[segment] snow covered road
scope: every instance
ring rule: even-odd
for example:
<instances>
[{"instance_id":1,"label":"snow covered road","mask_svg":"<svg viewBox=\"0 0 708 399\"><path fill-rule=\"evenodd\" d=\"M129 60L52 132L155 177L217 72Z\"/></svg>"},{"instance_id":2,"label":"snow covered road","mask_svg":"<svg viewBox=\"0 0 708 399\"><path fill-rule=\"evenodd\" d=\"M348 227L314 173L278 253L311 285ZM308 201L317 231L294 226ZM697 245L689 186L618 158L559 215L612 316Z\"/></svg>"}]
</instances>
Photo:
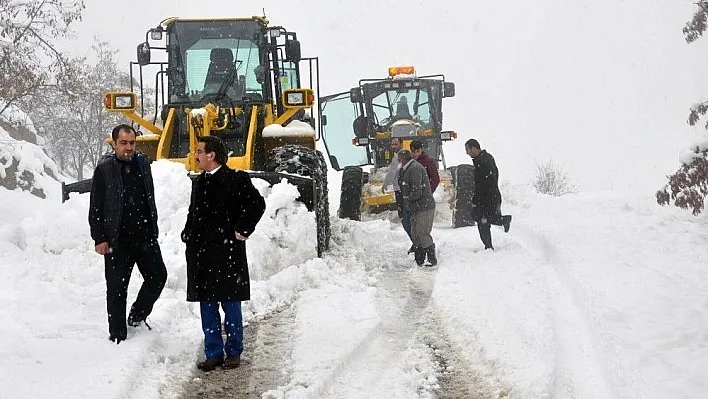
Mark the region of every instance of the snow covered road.
<instances>
[{"instance_id":1,"label":"snow covered road","mask_svg":"<svg viewBox=\"0 0 708 399\"><path fill-rule=\"evenodd\" d=\"M267 196L267 215L249 241L252 299L244 304L246 342L243 367L227 375L220 371L205 377L194 366L203 351L198 308L185 301L184 256L178 233L184 222L189 181L175 165L158 161L154 166L163 255L168 268L168 283L149 320L154 330L130 329L128 340L116 347L106 339L104 283L101 259L94 255L84 221L88 198L80 195L64 204L45 202L24 193L1 191L0 210L11 215L0 228L0 300L4 305L0 310L0 397L34 397L45 391L59 398L203 398L227 395L246 398L539 398L696 398L708 390L704 377L708 372L708 296L708 220L654 204L652 197L625 195L612 192L571 195L558 198L540 197L521 188L506 188L506 210L515 215L510 234L493 229L496 252L482 252L476 228L450 229L441 221L432 232L438 246L439 266L431 271L419 268L404 255L410 243L397 222L379 218L362 222L333 219L333 249L321 260L314 255L314 217L294 201L298 192L292 185L258 186ZM141 279L135 271L128 296L134 298Z\"/></svg>"}]
</instances>

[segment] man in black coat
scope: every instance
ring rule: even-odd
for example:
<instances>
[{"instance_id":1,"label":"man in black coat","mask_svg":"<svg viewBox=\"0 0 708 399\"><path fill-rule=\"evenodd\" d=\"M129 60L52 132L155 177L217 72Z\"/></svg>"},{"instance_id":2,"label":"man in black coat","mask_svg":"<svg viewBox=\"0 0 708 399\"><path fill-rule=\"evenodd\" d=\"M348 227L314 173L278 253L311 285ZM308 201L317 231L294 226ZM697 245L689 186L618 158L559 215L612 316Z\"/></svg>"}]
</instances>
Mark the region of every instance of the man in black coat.
<instances>
[{"instance_id":1,"label":"man in black coat","mask_svg":"<svg viewBox=\"0 0 708 399\"><path fill-rule=\"evenodd\" d=\"M136 131L130 125L117 125L112 132L115 154L102 158L94 171L90 196L89 221L96 252L104 256L107 291L107 306L110 340L118 344L127 338L126 313L127 291L133 267L136 263L144 281L136 299L131 308L127 323L135 327L146 320L165 285L167 274L157 239L158 235L157 214L152 175L148 158L135 150Z\"/></svg>"},{"instance_id":2,"label":"man in black coat","mask_svg":"<svg viewBox=\"0 0 708 399\"><path fill-rule=\"evenodd\" d=\"M473 206L473 216L478 225L478 230L482 241L486 249L493 249L490 224L503 226L505 233L509 231L512 215L501 215L501 207L502 199L498 184L499 173L493 156L485 150L482 150L478 141L474 139L470 139L465 143L466 153L473 158L475 185L472 202Z\"/></svg>"},{"instance_id":3,"label":"man in black coat","mask_svg":"<svg viewBox=\"0 0 708 399\"><path fill-rule=\"evenodd\" d=\"M245 242L255 228L265 210L265 201L253 184L247 172L231 170L226 164L228 157L227 147L222 140L212 135L198 138L197 161L203 172L193 181L191 199L186 224L181 237L186 246L187 274L187 301L200 301L202 325L205 336L205 348L206 360L198 364L198 368L209 372L219 366L230 368L238 366L243 348L243 335L241 301L250 300L250 285ZM226 344L222 341L219 302L225 314Z\"/></svg>"}]
</instances>

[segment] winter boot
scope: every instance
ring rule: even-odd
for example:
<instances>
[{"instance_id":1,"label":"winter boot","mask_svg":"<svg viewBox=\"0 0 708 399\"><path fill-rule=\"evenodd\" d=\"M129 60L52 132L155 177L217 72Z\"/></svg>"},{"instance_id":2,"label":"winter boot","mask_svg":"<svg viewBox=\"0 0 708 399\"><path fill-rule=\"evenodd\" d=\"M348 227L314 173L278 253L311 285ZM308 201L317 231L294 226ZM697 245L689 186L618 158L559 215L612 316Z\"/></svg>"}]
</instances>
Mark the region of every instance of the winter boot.
<instances>
[{"instance_id":1,"label":"winter boot","mask_svg":"<svg viewBox=\"0 0 708 399\"><path fill-rule=\"evenodd\" d=\"M224 361L223 368L226 369L231 369L239 367L240 363L240 356L227 356L225 360Z\"/></svg>"},{"instance_id":2,"label":"winter boot","mask_svg":"<svg viewBox=\"0 0 708 399\"><path fill-rule=\"evenodd\" d=\"M414 252L416 264L419 266L423 265L425 261L426 253L426 249L422 248L416 246Z\"/></svg>"},{"instance_id":3,"label":"winter boot","mask_svg":"<svg viewBox=\"0 0 708 399\"><path fill-rule=\"evenodd\" d=\"M207 359L204 361L197 364L198 369L199 369L205 372L213 371L216 367L222 366L224 364L224 360L222 356L218 358L213 358Z\"/></svg>"},{"instance_id":4,"label":"winter boot","mask_svg":"<svg viewBox=\"0 0 708 399\"><path fill-rule=\"evenodd\" d=\"M133 311L132 307L126 323L132 327L136 327L140 326L141 323L144 323L148 329L149 330L151 330L151 328L147 322L145 317L137 317Z\"/></svg>"},{"instance_id":5,"label":"winter boot","mask_svg":"<svg viewBox=\"0 0 708 399\"><path fill-rule=\"evenodd\" d=\"M426 250L425 251L427 256L428 263L429 262L426 266L436 266L437 264L437 260L435 250L435 244L434 244L429 247L424 249Z\"/></svg>"},{"instance_id":6,"label":"winter boot","mask_svg":"<svg viewBox=\"0 0 708 399\"><path fill-rule=\"evenodd\" d=\"M512 215L506 215L502 216L502 223L504 230L505 233L509 231L510 227L510 224L512 219Z\"/></svg>"},{"instance_id":7,"label":"winter boot","mask_svg":"<svg viewBox=\"0 0 708 399\"><path fill-rule=\"evenodd\" d=\"M125 341L127 337L127 334L119 334L115 335L111 334L109 337L109 340L117 344L120 344L120 342Z\"/></svg>"}]
</instances>

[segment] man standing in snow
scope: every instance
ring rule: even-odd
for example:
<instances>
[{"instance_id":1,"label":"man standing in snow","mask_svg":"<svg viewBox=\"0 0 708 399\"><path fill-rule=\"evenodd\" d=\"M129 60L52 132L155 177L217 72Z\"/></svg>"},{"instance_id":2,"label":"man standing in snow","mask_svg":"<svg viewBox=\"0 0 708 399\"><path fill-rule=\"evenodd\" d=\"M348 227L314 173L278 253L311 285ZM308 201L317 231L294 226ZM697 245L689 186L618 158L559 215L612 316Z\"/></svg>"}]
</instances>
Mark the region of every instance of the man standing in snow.
<instances>
[{"instance_id":1,"label":"man standing in snow","mask_svg":"<svg viewBox=\"0 0 708 399\"><path fill-rule=\"evenodd\" d=\"M398 183L398 173L401 167L398 157L398 153L402 148L401 140L398 138L393 138L391 141L390 147L393 154L392 160L385 177L383 187L384 191L394 191L398 215L401 220L404 230L411 239L411 227L410 214L404 207L404 203L400 187ZM414 248L412 246L408 253L413 252Z\"/></svg>"},{"instance_id":2,"label":"man standing in snow","mask_svg":"<svg viewBox=\"0 0 708 399\"><path fill-rule=\"evenodd\" d=\"M413 159L410 150L400 150L398 156L401 166L399 174L399 184L404 202L404 207L411 215L411 231L414 248L415 261L419 266L423 264L427 258L430 266L435 266L437 262L435 251L435 246L431 234L435 212L435 201L431 192L429 180L424 167Z\"/></svg>"},{"instance_id":3,"label":"man standing in snow","mask_svg":"<svg viewBox=\"0 0 708 399\"><path fill-rule=\"evenodd\" d=\"M509 231L512 215L501 215L501 207L502 199L498 184L499 173L493 156L485 150L482 150L478 141L474 139L470 139L465 143L466 153L473 159L475 183L474 192L472 200L473 208L473 217L477 223L480 237L486 249L493 249L490 224L503 226L505 232Z\"/></svg>"},{"instance_id":4,"label":"man standing in snow","mask_svg":"<svg viewBox=\"0 0 708 399\"><path fill-rule=\"evenodd\" d=\"M96 253L104 256L107 291L107 308L110 340L118 344L127 338L126 313L127 291L133 267L136 263L144 281L136 299L131 308L127 323L135 328L147 319L165 284L167 273L157 239L158 235L157 212L155 203L154 188L149 159L141 153L135 151L136 133L130 125L118 125L111 131L115 153L101 160L94 171L90 197L89 222Z\"/></svg>"},{"instance_id":5,"label":"man standing in snow","mask_svg":"<svg viewBox=\"0 0 708 399\"><path fill-rule=\"evenodd\" d=\"M424 151L422 141L418 140L413 140L410 145L411 153L414 159L424 167L426 171L430 184L430 190L434 193L440 181L437 162Z\"/></svg>"},{"instance_id":6,"label":"man standing in snow","mask_svg":"<svg viewBox=\"0 0 708 399\"><path fill-rule=\"evenodd\" d=\"M231 170L226 164L228 157L227 147L222 140L212 135L198 138L197 161L203 172L194 180L186 224L181 237L186 246L187 274L187 301L200 301L202 325L205 336L205 361L198 363L198 368L203 371L213 371L216 367L233 368L240 364L240 356L243 350L243 335L241 301L250 300L250 285L245 242L255 228L265 210L265 201L253 184L247 172ZM219 303L225 314L226 344L222 340Z\"/></svg>"}]
</instances>

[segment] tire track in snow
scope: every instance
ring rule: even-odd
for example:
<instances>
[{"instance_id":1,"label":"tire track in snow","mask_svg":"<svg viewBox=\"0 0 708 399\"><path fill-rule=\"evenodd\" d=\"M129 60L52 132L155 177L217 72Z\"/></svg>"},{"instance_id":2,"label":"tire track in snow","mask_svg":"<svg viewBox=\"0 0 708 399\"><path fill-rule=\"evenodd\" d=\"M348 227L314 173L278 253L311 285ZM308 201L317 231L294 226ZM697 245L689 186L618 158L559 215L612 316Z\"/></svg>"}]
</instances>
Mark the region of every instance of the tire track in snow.
<instances>
[{"instance_id":1,"label":"tire track in snow","mask_svg":"<svg viewBox=\"0 0 708 399\"><path fill-rule=\"evenodd\" d=\"M607 379L606 365L601 362L599 341L595 335L586 310L566 271L566 267L555 247L547 237L540 233L531 230L522 225L516 225L514 239L527 250L541 260L553 307L555 353L554 376L549 388L553 398L563 399L570 398L615 398Z\"/></svg>"},{"instance_id":2,"label":"tire track in snow","mask_svg":"<svg viewBox=\"0 0 708 399\"><path fill-rule=\"evenodd\" d=\"M410 266L387 269L381 276L377 300L380 311L380 321L350 354L340 362L334 370L310 396L314 398L349 398L376 397L386 391L390 383L386 371L395 367L401 356L409 346L416 330L421 327L421 318L430 300L434 278L434 273L425 273L417 279L411 277Z\"/></svg>"},{"instance_id":3,"label":"tire track in snow","mask_svg":"<svg viewBox=\"0 0 708 399\"><path fill-rule=\"evenodd\" d=\"M480 358L470 359L465 356L466 348L462 348L450 335L451 331L440 328L444 323L436 312L431 309L425 317L425 324L431 327L428 331L421 331L418 339L430 347L438 369L438 380L439 388L434 393L435 399L478 399L507 398L511 389L497 376L497 370L480 360L483 354L478 352Z\"/></svg>"},{"instance_id":4,"label":"tire track in snow","mask_svg":"<svg viewBox=\"0 0 708 399\"><path fill-rule=\"evenodd\" d=\"M192 380L185 388L183 399L219 399L223 398L244 399L251 399L260 398L263 393L287 382L292 371L289 361L292 350L293 335L295 320L295 310L291 305L281 310L270 314L264 318L252 323L244 328L244 339L245 349L241 359L241 364L238 368L229 370L218 369L211 372L205 373L195 369Z\"/></svg>"}]
</instances>

